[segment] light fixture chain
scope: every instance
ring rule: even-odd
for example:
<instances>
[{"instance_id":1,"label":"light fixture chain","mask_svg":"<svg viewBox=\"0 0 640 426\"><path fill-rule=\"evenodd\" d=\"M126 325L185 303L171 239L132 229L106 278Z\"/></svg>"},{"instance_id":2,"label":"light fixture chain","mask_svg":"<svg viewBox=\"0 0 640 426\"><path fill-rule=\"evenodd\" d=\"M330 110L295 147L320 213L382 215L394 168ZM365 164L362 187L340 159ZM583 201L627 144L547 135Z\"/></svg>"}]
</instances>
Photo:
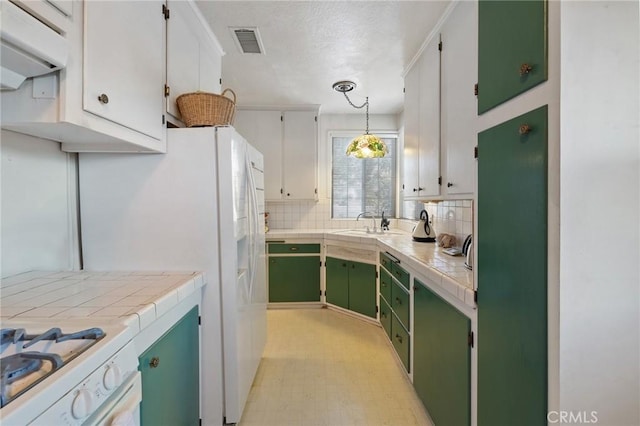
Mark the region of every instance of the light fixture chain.
<instances>
[{"instance_id":1,"label":"light fixture chain","mask_svg":"<svg viewBox=\"0 0 640 426\"><path fill-rule=\"evenodd\" d=\"M358 109L360 109L368 105L368 96L366 99L365 103L364 103L360 106L355 105L349 98L346 93L347 92L342 92L350 105L355 108Z\"/></svg>"},{"instance_id":2,"label":"light fixture chain","mask_svg":"<svg viewBox=\"0 0 640 426\"><path fill-rule=\"evenodd\" d=\"M366 107L366 130L365 134L369 134L369 106L368 97L366 97L365 103L359 106L355 105L349 98L346 93L347 92L342 92L350 105L353 107L357 109L362 109L360 108Z\"/></svg>"}]
</instances>

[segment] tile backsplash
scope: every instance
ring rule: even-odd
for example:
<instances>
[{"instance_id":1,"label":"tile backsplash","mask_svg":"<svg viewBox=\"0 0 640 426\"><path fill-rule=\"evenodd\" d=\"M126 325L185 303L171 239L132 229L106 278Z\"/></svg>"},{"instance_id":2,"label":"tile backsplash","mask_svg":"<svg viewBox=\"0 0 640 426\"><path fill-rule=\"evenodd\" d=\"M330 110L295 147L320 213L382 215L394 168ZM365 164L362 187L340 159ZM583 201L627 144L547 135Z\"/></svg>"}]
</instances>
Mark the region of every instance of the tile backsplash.
<instances>
[{"instance_id":1,"label":"tile backsplash","mask_svg":"<svg viewBox=\"0 0 640 426\"><path fill-rule=\"evenodd\" d=\"M322 199L317 202L312 201L270 202L266 202L266 210L269 214L267 222L270 229L349 229L370 226L371 218L362 218L358 221L351 219L331 219L331 199ZM467 235L472 234L473 224L473 200L453 200L445 201L424 203L416 203L412 208L415 212L415 220L403 219L392 219L390 227L411 232L417 221L421 210L426 208L437 234L444 232L456 236L457 245L461 245ZM380 218L376 218L376 223L379 227Z\"/></svg>"}]
</instances>

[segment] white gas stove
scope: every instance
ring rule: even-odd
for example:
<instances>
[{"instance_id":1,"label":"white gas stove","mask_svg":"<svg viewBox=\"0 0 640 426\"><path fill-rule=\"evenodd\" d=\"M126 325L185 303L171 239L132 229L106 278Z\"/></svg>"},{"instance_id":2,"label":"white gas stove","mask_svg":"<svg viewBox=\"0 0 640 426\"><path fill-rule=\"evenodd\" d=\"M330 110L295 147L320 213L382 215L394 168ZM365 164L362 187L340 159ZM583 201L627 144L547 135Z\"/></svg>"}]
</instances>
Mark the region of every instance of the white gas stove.
<instances>
[{"instance_id":1,"label":"white gas stove","mask_svg":"<svg viewBox=\"0 0 640 426\"><path fill-rule=\"evenodd\" d=\"M137 357L131 341L133 334L125 324L91 324L91 320L58 320L51 324L44 325L42 319L2 320L2 343L0 347L0 363L2 407L0 411L0 423L7 426L32 424L53 425L110 424L118 415L125 424L138 424L138 415L136 409L140 400L140 382Z\"/></svg>"}]
</instances>

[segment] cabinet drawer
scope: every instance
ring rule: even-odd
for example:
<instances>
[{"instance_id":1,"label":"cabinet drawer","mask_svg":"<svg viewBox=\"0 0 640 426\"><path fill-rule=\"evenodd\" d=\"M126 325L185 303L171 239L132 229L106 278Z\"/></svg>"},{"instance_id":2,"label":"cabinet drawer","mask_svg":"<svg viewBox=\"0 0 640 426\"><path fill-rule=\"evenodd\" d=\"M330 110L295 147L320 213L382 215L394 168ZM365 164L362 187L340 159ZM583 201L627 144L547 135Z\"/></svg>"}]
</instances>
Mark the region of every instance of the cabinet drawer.
<instances>
[{"instance_id":1,"label":"cabinet drawer","mask_svg":"<svg viewBox=\"0 0 640 426\"><path fill-rule=\"evenodd\" d=\"M283 254L286 253L320 253L320 244L296 244L274 243L268 243L268 252L271 253Z\"/></svg>"},{"instance_id":2,"label":"cabinet drawer","mask_svg":"<svg viewBox=\"0 0 640 426\"><path fill-rule=\"evenodd\" d=\"M380 270L380 293L383 298L388 302L392 301L391 296L391 290L393 281L390 274L384 269L382 267Z\"/></svg>"},{"instance_id":3,"label":"cabinet drawer","mask_svg":"<svg viewBox=\"0 0 640 426\"><path fill-rule=\"evenodd\" d=\"M380 255L380 265L384 267L387 271L391 272L392 270L392 264L394 263L390 257L386 254L381 252Z\"/></svg>"},{"instance_id":4,"label":"cabinet drawer","mask_svg":"<svg viewBox=\"0 0 640 426\"><path fill-rule=\"evenodd\" d=\"M407 372L409 372L409 343L409 335L408 333L401 324L396 317L392 315L391 326L391 330L392 334L391 339L394 347L401 360L404 365Z\"/></svg>"},{"instance_id":5,"label":"cabinet drawer","mask_svg":"<svg viewBox=\"0 0 640 426\"><path fill-rule=\"evenodd\" d=\"M391 299L389 302L393 310L406 329L409 330L409 295L402 286L394 282L391 288Z\"/></svg>"},{"instance_id":6,"label":"cabinet drawer","mask_svg":"<svg viewBox=\"0 0 640 426\"><path fill-rule=\"evenodd\" d=\"M393 313L392 315L391 309L385 300L381 298L380 301L380 321L383 328L390 340L392 336L391 332L392 322L391 324Z\"/></svg>"},{"instance_id":7,"label":"cabinet drawer","mask_svg":"<svg viewBox=\"0 0 640 426\"><path fill-rule=\"evenodd\" d=\"M408 290L410 285L409 283L410 281L410 276L408 272L401 267L400 267L398 263L393 263L392 268L392 273L394 278L399 282Z\"/></svg>"}]
</instances>

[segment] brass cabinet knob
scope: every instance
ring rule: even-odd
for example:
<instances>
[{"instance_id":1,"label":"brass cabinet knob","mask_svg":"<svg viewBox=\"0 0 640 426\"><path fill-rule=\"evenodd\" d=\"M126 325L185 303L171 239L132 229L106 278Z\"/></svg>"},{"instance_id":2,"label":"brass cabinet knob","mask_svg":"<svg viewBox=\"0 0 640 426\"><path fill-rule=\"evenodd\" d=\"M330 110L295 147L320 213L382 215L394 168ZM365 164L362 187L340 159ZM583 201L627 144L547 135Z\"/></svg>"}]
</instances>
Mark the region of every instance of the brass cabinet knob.
<instances>
[{"instance_id":1,"label":"brass cabinet knob","mask_svg":"<svg viewBox=\"0 0 640 426\"><path fill-rule=\"evenodd\" d=\"M520 75L523 76L531 72L533 68L533 66L529 64L525 63L523 63L520 67Z\"/></svg>"},{"instance_id":2,"label":"brass cabinet knob","mask_svg":"<svg viewBox=\"0 0 640 426\"><path fill-rule=\"evenodd\" d=\"M160 362L159 357L153 357L149 363L150 367L152 368L156 368L158 367Z\"/></svg>"},{"instance_id":3,"label":"brass cabinet knob","mask_svg":"<svg viewBox=\"0 0 640 426\"><path fill-rule=\"evenodd\" d=\"M99 102L103 104L107 104L109 101L109 99L107 95L103 93L104 94L99 95L98 98Z\"/></svg>"},{"instance_id":4,"label":"brass cabinet knob","mask_svg":"<svg viewBox=\"0 0 640 426\"><path fill-rule=\"evenodd\" d=\"M531 132L532 129L531 128L528 124L524 124L519 127L519 131L520 135L525 135Z\"/></svg>"}]
</instances>

